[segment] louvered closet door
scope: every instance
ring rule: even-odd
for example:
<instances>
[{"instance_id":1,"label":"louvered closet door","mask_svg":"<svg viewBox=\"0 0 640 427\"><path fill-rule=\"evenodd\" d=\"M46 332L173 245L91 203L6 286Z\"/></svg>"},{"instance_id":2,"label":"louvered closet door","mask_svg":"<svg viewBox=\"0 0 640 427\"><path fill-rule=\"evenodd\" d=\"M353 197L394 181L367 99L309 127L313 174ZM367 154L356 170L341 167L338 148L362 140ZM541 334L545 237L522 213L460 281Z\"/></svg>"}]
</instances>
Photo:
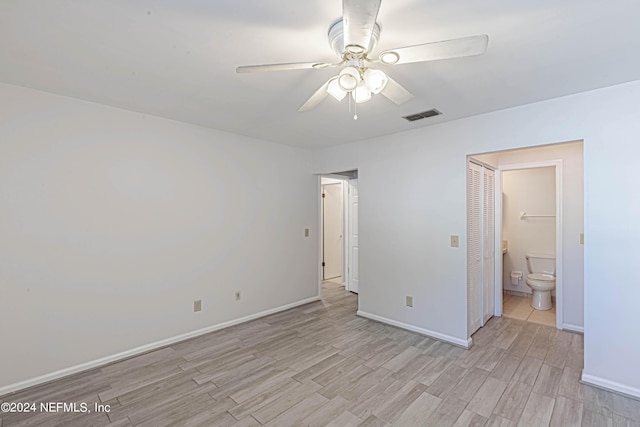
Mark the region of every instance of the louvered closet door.
<instances>
[{"instance_id":1,"label":"louvered closet door","mask_svg":"<svg viewBox=\"0 0 640 427\"><path fill-rule=\"evenodd\" d=\"M481 326L483 321L482 310L482 254L481 250L482 230L482 182L483 168L473 163L468 163L467 183L467 258L468 314L469 336Z\"/></svg>"},{"instance_id":2,"label":"louvered closet door","mask_svg":"<svg viewBox=\"0 0 640 427\"><path fill-rule=\"evenodd\" d=\"M481 243L483 256L483 263L482 270L483 278L482 282L483 296L483 317L482 326L494 314L494 294L493 290L495 265L494 261L495 253L495 242L494 238L495 228L494 201L494 171L483 167L483 199L482 232L483 238Z\"/></svg>"}]
</instances>

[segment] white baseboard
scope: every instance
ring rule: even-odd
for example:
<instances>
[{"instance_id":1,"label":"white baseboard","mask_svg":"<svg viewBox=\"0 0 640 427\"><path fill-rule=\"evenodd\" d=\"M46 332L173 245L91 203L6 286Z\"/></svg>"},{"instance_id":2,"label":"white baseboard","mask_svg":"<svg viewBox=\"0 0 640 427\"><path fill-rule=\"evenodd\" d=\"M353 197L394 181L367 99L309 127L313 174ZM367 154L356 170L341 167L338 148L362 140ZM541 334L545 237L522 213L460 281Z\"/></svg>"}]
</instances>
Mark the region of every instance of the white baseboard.
<instances>
[{"instance_id":1,"label":"white baseboard","mask_svg":"<svg viewBox=\"0 0 640 427\"><path fill-rule=\"evenodd\" d=\"M504 287L503 289L504 293L521 297L530 297L532 293L531 293L530 289L528 292L517 289L515 289Z\"/></svg>"},{"instance_id":2,"label":"white baseboard","mask_svg":"<svg viewBox=\"0 0 640 427\"><path fill-rule=\"evenodd\" d=\"M366 318L414 332L454 345L467 349L471 348L472 342L471 337L466 340L453 337L448 335L422 328L373 314L358 310L356 315Z\"/></svg>"},{"instance_id":3,"label":"white baseboard","mask_svg":"<svg viewBox=\"0 0 640 427\"><path fill-rule=\"evenodd\" d=\"M60 370L40 376L2 387L0 387L0 397L5 395L11 393L48 382L81 372L148 352L182 341L239 324L293 308L302 305L320 300L320 296L316 296L240 318L218 324L172 337L115 354Z\"/></svg>"},{"instance_id":4,"label":"white baseboard","mask_svg":"<svg viewBox=\"0 0 640 427\"><path fill-rule=\"evenodd\" d=\"M584 328L585 327L576 325L564 323L562 326L562 329L574 332L576 332L584 334Z\"/></svg>"},{"instance_id":5,"label":"white baseboard","mask_svg":"<svg viewBox=\"0 0 640 427\"><path fill-rule=\"evenodd\" d=\"M633 387L598 377L586 374L583 371L581 378L581 382L585 384L591 385L595 387L622 394L636 399L640 399L640 388Z\"/></svg>"}]
</instances>

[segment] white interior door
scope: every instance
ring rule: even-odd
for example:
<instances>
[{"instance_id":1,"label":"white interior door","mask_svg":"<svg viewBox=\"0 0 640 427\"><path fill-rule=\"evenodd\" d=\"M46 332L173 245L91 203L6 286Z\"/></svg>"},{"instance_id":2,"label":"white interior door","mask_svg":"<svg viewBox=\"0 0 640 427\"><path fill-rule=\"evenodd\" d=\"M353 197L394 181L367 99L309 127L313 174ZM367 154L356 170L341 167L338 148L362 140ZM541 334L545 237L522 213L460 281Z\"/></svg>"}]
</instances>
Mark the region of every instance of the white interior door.
<instances>
[{"instance_id":1,"label":"white interior door","mask_svg":"<svg viewBox=\"0 0 640 427\"><path fill-rule=\"evenodd\" d=\"M326 280L342 276L343 272L343 206L342 183L322 185L323 209L323 280Z\"/></svg>"},{"instance_id":2,"label":"white interior door","mask_svg":"<svg viewBox=\"0 0 640 427\"><path fill-rule=\"evenodd\" d=\"M483 167L483 200L482 231L483 237L482 242L483 264L482 268L483 274L483 318L482 325L484 325L489 318L493 316L494 310L495 260L495 211L494 207L495 183L494 171Z\"/></svg>"},{"instance_id":3,"label":"white interior door","mask_svg":"<svg viewBox=\"0 0 640 427\"><path fill-rule=\"evenodd\" d=\"M359 285L358 270L358 258L359 260L358 248L358 183L357 179L351 179L348 183L348 199L349 203L348 210L348 230L349 234L348 239L349 257L348 255L349 263L347 277L347 290L358 294Z\"/></svg>"},{"instance_id":4,"label":"white interior door","mask_svg":"<svg viewBox=\"0 0 640 427\"><path fill-rule=\"evenodd\" d=\"M481 250L482 230L482 167L473 163L469 162L467 173L467 279L468 315L468 332L469 336L482 326L483 319L482 312L482 254Z\"/></svg>"},{"instance_id":5,"label":"white interior door","mask_svg":"<svg viewBox=\"0 0 640 427\"><path fill-rule=\"evenodd\" d=\"M495 275L495 182L494 171L468 161L467 184L467 256L468 318L469 336L482 326L494 313L495 301L494 297Z\"/></svg>"}]
</instances>

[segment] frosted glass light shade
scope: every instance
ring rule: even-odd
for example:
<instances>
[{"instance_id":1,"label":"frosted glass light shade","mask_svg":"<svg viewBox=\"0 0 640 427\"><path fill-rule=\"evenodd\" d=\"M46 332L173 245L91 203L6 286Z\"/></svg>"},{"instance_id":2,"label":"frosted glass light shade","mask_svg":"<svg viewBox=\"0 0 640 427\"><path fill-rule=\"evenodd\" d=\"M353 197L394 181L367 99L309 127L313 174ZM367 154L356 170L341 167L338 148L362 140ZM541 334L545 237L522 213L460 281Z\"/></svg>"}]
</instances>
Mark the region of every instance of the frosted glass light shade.
<instances>
[{"instance_id":1,"label":"frosted glass light shade","mask_svg":"<svg viewBox=\"0 0 640 427\"><path fill-rule=\"evenodd\" d=\"M379 94L385 87L388 81L388 77L383 71L374 69L367 69L364 73L364 81L366 85L370 92L374 94Z\"/></svg>"},{"instance_id":2,"label":"frosted glass light shade","mask_svg":"<svg viewBox=\"0 0 640 427\"><path fill-rule=\"evenodd\" d=\"M357 86L356 89L351 92L352 97L356 103L362 103L366 102L370 100L372 96L371 91L367 87L364 81L360 81Z\"/></svg>"},{"instance_id":3,"label":"frosted glass light shade","mask_svg":"<svg viewBox=\"0 0 640 427\"><path fill-rule=\"evenodd\" d=\"M334 77L329 83L327 87L327 92L337 100L340 101L346 96L347 92L343 90L340 86L338 82L338 77Z\"/></svg>"},{"instance_id":4,"label":"frosted glass light shade","mask_svg":"<svg viewBox=\"0 0 640 427\"><path fill-rule=\"evenodd\" d=\"M360 72L354 67L350 66L344 68L340 73L338 79L338 83L341 89L347 92L353 91L361 80Z\"/></svg>"}]
</instances>

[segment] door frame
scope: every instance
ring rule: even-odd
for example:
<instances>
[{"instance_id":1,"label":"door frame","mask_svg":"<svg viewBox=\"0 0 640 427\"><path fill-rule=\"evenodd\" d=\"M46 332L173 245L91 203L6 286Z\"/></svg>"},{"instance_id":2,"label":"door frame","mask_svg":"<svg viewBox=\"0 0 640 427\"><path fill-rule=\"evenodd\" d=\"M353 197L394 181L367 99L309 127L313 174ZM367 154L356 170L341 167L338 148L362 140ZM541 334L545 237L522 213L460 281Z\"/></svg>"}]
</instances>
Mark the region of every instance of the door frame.
<instances>
[{"instance_id":1,"label":"door frame","mask_svg":"<svg viewBox=\"0 0 640 427\"><path fill-rule=\"evenodd\" d=\"M494 210L495 220L495 249L499 248L502 253L502 196L503 178L502 173L505 171L531 169L545 167L555 167L556 207L555 217L556 239L555 246L556 268L556 328L561 330L563 325L563 190L563 163L562 159L500 165L495 171L495 206ZM503 256L495 256L495 271L501 273L494 276L494 316L502 316L503 294Z\"/></svg>"}]
</instances>

